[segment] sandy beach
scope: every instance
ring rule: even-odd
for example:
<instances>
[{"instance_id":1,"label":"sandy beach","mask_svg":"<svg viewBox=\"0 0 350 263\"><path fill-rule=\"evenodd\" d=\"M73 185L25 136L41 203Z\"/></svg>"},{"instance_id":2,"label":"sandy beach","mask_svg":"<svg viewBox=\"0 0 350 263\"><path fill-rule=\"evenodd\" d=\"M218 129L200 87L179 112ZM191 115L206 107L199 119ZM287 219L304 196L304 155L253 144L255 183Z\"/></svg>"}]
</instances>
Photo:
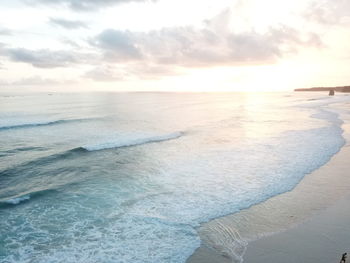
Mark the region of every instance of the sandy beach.
<instances>
[{"instance_id":1,"label":"sandy beach","mask_svg":"<svg viewBox=\"0 0 350 263\"><path fill-rule=\"evenodd\" d=\"M244 262L252 263L259 262L291 262L289 263L303 262L307 263L316 262L320 263L339 262L343 253L350 251L349 241L350 239L350 209L349 204L350 200L350 196L348 196L306 222L296 227L275 235L255 241L249 244L244 258Z\"/></svg>"},{"instance_id":2,"label":"sandy beach","mask_svg":"<svg viewBox=\"0 0 350 263\"><path fill-rule=\"evenodd\" d=\"M349 138L350 126L346 116L341 116L345 123L341 126L344 131L343 137L348 141L340 151L325 165L305 177L293 190L271 198L264 202L232 215L213 220L203 225L198 229L202 242L201 247L189 258L188 263L207 262L245 262L249 263L264 262L339 262L342 253L349 251L350 229L350 209L348 205L350 201L350 182L349 169L350 149Z\"/></svg>"}]
</instances>

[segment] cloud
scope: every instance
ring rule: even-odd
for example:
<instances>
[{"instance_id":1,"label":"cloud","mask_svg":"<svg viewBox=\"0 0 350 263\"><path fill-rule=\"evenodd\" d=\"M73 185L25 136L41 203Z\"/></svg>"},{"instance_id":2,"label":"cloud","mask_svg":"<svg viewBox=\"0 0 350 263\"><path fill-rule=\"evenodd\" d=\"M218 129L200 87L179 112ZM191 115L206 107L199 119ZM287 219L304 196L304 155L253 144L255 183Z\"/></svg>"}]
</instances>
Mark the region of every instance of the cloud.
<instances>
[{"instance_id":1,"label":"cloud","mask_svg":"<svg viewBox=\"0 0 350 263\"><path fill-rule=\"evenodd\" d=\"M171 65L161 65L146 63L138 63L136 64L131 66L127 69L129 73L130 74L131 74L139 79L157 79L161 78L165 76L173 76L180 75L184 74L182 70L178 68Z\"/></svg>"},{"instance_id":2,"label":"cloud","mask_svg":"<svg viewBox=\"0 0 350 263\"><path fill-rule=\"evenodd\" d=\"M191 26L164 28L147 32L135 32L126 30L106 29L89 40L89 43L103 54L104 66L98 66L83 76L98 81L109 81L124 80L132 78L145 79L181 74L181 69L186 68L270 64L275 63L280 57L296 53L300 48L311 47L321 48L323 44L317 33L301 32L291 27L281 25L269 28L264 32L258 32L253 29L245 32L234 32L230 27L231 11L227 9L210 20L205 20L202 29Z\"/></svg>"},{"instance_id":3,"label":"cloud","mask_svg":"<svg viewBox=\"0 0 350 263\"><path fill-rule=\"evenodd\" d=\"M87 24L81 21L75 20L70 20L58 18L50 18L50 23L54 25L62 27L66 29L72 30L73 29L88 28Z\"/></svg>"},{"instance_id":4,"label":"cloud","mask_svg":"<svg viewBox=\"0 0 350 263\"><path fill-rule=\"evenodd\" d=\"M2 35L9 36L13 34L13 31L5 28L0 27L0 35Z\"/></svg>"},{"instance_id":5,"label":"cloud","mask_svg":"<svg viewBox=\"0 0 350 263\"><path fill-rule=\"evenodd\" d=\"M336 0L338 1L330 0L319 0L317 1L313 1L309 6L309 7L305 13L305 17L310 20L312 20L322 24L337 24L341 23L346 19L349 23L350 15L350 0Z\"/></svg>"},{"instance_id":6,"label":"cloud","mask_svg":"<svg viewBox=\"0 0 350 263\"><path fill-rule=\"evenodd\" d=\"M128 76L128 74L125 70L119 69L116 70L115 68L109 65L102 65L104 66L99 66L85 73L82 77L90 79L97 81L104 82L108 82L126 80Z\"/></svg>"},{"instance_id":7,"label":"cloud","mask_svg":"<svg viewBox=\"0 0 350 263\"><path fill-rule=\"evenodd\" d=\"M6 44L5 44L1 42L0 43L0 56L6 56L7 54L6 48Z\"/></svg>"},{"instance_id":8,"label":"cloud","mask_svg":"<svg viewBox=\"0 0 350 263\"><path fill-rule=\"evenodd\" d=\"M90 43L101 50L108 61L116 63L135 62L149 62L155 64L170 64L185 67L203 67L231 65L258 64L272 63L284 55L292 52L296 52L300 47L311 46L319 47L321 43L320 39L314 34L302 34L292 28L285 26L281 26L270 28L264 33L259 33L253 30L246 32L236 33L219 26L215 23L207 22L206 27L200 29L193 27L175 27L152 31L146 33L125 31L110 29L105 30L93 38Z\"/></svg>"},{"instance_id":9,"label":"cloud","mask_svg":"<svg viewBox=\"0 0 350 263\"><path fill-rule=\"evenodd\" d=\"M65 6L76 11L93 11L97 9L104 8L109 6L121 4L125 3L138 2L153 2L157 0L53 0L22 0L24 1L31 4L35 4L56 5L60 5Z\"/></svg>"},{"instance_id":10,"label":"cloud","mask_svg":"<svg viewBox=\"0 0 350 263\"><path fill-rule=\"evenodd\" d=\"M82 47L76 42L67 38L61 38L60 41L62 43L70 47L70 48L77 49L81 49Z\"/></svg>"},{"instance_id":11,"label":"cloud","mask_svg":"<svg viewBox=\"0 0 350 263\"><path fill-rule=\"evenodd\" d=\"M21 62L28 63L38 68L50 68L65 67L70 66L74 64L85 63L89 63L95 60L92 54L85 54L79 53L72 51L61 50L55 51L47 49L33 50L22 48L5 48L2 53L13 61L17 62Z\"/></svg>"},{"instance_id":12,"label":"cloud","mask_svg":"<svg viewBox=\"0 0 350 263\"><path fill-rule=\"evenodd\" d=\"M137 64L117 65L118 66L107 64L98 66L91 70L85 73L82 77L94 80L95 81L104 82L123 81L133 79L158 79L165 76L178 75L182 74L182 72L173 67L161 65L162 66L143 63L135 63Z\"/></svg>"},{"instance_id":13,"label":"cloud","mask_svg":"<svg viewBox=\"0 0 350 263\"><path fill-rule=\"evenodd\" d=\"M142 58L141 53L137 46L137 41L136 36L137 37L134 33L127 31L122 31L110 29L107 29L90 41L91 44L104 50L106 59L109 60L117 61L138 60Z\"/></svg>"},{"instance_id":14,"label":"cloud","mask_svg":"<svg viewBox=\"0 0 350 263\"><path fill-rule=\"evenodd\" d=\"M283 25L279 25L268 28L264 31L257 31L253 29L243 31L236 31L230 26L231 16L231 11L227 9L214 18L205 21L201 27L189 26L174 26L146 32L139 32L109 28L91 37L87 41L90 46L80 45L70 39L63 39L67 49L63 50L56 50L44 49L32 50L25 48L11 48L0 43L0 54L15 62L21 62L30 64L38 68L46 68L69 67L81 65L94 67L93 69L85 73L84 77L98 81L113 81L133 78L146 79L179 74L186 68L272 64L284 56L296 53L299 49L313 47L322 47L322 41L316 33L302 32L294 28ZM79 21L51 18L51 22L69 29L83 27L84 23Z\"/></svg>"},{"instance_id":15,"label":"cloud","mask_svg":"<svg viewBox=\"0 0 350 263\"><path fill-rule=\"evenodd\" d=\"M17 48L15 49L7 49L7 52L10 59L16 62L23 62L31 64L36 67L43 68L50 68L61 67L69 65L77 61L71 53L72 52L64 51L52 51L47 49L37 50L30 50L22 48Z\"/></svg>"}]
</instances>

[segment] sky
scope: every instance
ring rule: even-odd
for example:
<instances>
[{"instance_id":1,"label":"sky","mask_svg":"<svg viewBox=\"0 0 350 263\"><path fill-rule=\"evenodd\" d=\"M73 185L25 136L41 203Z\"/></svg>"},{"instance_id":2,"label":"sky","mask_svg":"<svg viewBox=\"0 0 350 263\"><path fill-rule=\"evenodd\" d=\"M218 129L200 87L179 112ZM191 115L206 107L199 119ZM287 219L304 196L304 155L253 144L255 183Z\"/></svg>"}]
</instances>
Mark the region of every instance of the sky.
<instances>
[{"instance_id":1,"label":"sky","mask_svg":"<svg viewBox=\"0 0 350 263\"><path fill-rule=\"evenodd\" d=\"M25 0L1 0L0 7L0 91L120 91L281 91L318 86L350 85L350 0L344 0L207 0Z\"/></svg>"}]
</instances>

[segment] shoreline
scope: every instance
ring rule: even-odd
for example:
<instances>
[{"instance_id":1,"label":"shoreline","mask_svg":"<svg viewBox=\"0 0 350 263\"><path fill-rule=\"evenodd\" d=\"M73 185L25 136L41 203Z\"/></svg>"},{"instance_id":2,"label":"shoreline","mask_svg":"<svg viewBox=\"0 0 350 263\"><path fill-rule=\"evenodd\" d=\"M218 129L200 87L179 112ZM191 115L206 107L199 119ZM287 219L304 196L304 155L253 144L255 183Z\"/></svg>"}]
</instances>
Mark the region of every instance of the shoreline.
<instances>
[{"instance_id":1,"label":"shoreline","mask_svg":"<svg viewBox=\"0 0 350 263\"><path fill-rule=\"evenodd\" d=\"M308 263L317 262L321 263L338 262L344 252L350 252L349 242L350 238L350 206L348 205L350 201L350 191L349 178L350 142L350 123L346 122L342 126L346 143L339 152L328 163L317 170L312 174L315 176L334 176L334 180L340 178L345 179L335 184L339 194L339 198L329 206L315 214L303 222L295 226L273 235L262 238L249 243L244 257L244 262L250 263L267 262L301 262Z\"/></svg>"},{"instance_id":2,"label":"shoreline","mask_svg":"<svg viewBox=\"0 0 350 263\"><path fill-rule=\"evenodd\" d=\"M283 193L237 213L218 218L202 225L197 230L202 241L201 245L187 261L187 263L245 262L249 263L258 262L303 262L291 256L292 261L281 260L287 249L294 249L289 247L290 240L296 241L293 233L303 230L304 235L312 235L310 226L305 228L305 224L320 217L325 213L334 217L344 202L339 200L350 196L350 179L346 172L349 167L347 162L350 158L350 122L345 118L341 118L344 122L342 126L343 134L346 144L327 163L311 173L306 175L292 191ZM285 249L276 250L273 248L285 243ZM302 239L296 244L304 244L300 247L309 246ZM322 248L319 247L319 255L322 259ZM350 222L350 208L347 218ZM314 260L313 262L327 262ZM340 109L346 104L342 103ZM348 232L350 240L350 228ZM334 220L328 223L333 224Z\"/></svg>"}]
</instances>

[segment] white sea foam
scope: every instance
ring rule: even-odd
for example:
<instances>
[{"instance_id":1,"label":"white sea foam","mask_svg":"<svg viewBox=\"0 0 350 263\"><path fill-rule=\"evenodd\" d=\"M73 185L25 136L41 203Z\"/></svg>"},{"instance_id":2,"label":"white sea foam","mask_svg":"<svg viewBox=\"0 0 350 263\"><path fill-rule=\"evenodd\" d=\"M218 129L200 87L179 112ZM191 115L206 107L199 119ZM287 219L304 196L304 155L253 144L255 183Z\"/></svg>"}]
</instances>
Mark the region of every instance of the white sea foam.
<instances>
[{"instance_id":1,"label":"white sea foam","mask_svg":"<svg viewBox=\"0 0 350 263\"><path fill-rule=\"evenodd\" d=\"M145 144L149 143L160 142L179 138L179 137L183 136L184 132L175 132L171 133L157 136L141 135L134 135L120 136L120 138L110 139L107 141L94 144L88 145L81 147L89 151L94 151L106 149L125 147L127 147Z\"/></svg>"}]
</instances>

